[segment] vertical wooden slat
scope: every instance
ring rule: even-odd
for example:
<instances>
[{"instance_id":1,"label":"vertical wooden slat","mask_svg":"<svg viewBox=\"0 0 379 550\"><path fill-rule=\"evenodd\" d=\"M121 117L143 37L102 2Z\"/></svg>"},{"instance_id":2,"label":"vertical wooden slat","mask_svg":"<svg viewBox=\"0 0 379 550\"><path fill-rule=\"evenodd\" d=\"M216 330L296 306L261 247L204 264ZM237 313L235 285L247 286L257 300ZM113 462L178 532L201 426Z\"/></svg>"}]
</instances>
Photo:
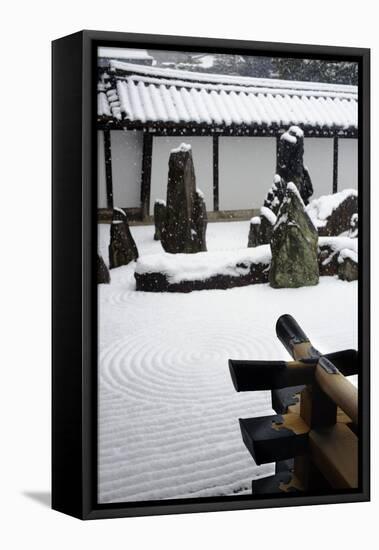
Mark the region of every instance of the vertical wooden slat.
<instances>
[{"instance_id":1,"label":"vertical wooden slat","mask_svg":"<svg viewBox=\"0 0 379 550\"><path fill-rule=\"evenodd\" d=\"M148 133L144 133L143 138L142 172L141 187L141 200L142 220L146 219L149 215L150 211L151 179L152 152L153 146L153 136Z\"/></svg>"},{"instance_id":2,"label":"vertical wooden slat","mask_svg":"<svg viewBox=\"0 0 379 550\"><path fill-rule=\"evenodd\" d=\"M334 135L333 142L333 193L336 193L338 190L338 137Z\"/></svg>"},{"instance_id":3,"label":"vertical wooden slat","mask_svg":"<svg viewBox=\"0 0 379 550\"><path fill-rule=\"evenodd\" d=\"M106 184L107 206L108 208L113 209L114 204L113 197L113 191L112 168L111 143L110 130L106 129L103 131L104 137L104 147L105 169Z\"/></svg>"},{"instance_id":4,"label":"vertical wooden slat","mask_svg":"<svg viewBox=\"0 0 379 550\"><path fill-rule=\"evenodd\" d=\"M214 134L213 139L213 205L214 211L219 211L219 136Z\"/></svg>"}]
</instances>

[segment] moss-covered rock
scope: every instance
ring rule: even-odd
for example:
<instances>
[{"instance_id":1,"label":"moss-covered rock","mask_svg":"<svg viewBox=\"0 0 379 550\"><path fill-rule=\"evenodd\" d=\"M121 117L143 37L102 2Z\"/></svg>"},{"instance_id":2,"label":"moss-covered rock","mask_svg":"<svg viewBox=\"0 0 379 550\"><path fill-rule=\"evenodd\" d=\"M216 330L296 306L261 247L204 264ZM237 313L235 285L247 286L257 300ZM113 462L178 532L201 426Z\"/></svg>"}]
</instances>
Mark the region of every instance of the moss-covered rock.
<instances>
[{"instance_id":1,"label":"moss-covered rock","mask_svg":"<svg viewBox=\"0 0 379 550\"><path fill-rule=\"evenodd\" d=\"M344 256L342 254L339 261L338 270L338 278L345 281L351 282L358 279L358 264L356 260L353 256L353 254Z\"/></svg>"},{"instance_id":2,"label":"moss-covered rock","mask_svg":"<svg viewBox=\"0 0 379 550\"><path fill-rule=\"evenodd\" d=\"M318 249L318 234L309 217L305 211L305 207L297 188L293 183L288 183L286 194L279 211L277 221L274 227L271 242L272 259L269 276L270 285L274 288L294 288L319 284Z\"/></svg>"}]
</instances>

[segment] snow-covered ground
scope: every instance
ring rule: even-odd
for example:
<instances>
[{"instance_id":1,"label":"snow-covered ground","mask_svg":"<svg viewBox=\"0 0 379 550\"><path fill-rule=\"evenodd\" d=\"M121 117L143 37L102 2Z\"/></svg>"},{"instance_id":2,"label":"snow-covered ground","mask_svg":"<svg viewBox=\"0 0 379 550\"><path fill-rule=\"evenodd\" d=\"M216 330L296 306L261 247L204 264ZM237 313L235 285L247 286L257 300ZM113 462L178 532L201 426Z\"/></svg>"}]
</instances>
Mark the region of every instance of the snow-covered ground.
<instances>
[{"instance_id":1,"label":"snow-covered ground","mask_svg":"<svg viewBox=\"0 0 379 550\"><path fill-rule=\"evenodd\" d=\"M318 286L298 289L276 290L265 284L225 290L198 291L187 294L136 292L135 287L134 263L111 271L111 284L99 286L99 502L131 501L214 496L250 493L252 479L273 473L273 465L256 466L241 440L238 419L272 413L270 392L238 393L234 390L228 370L228 359L285 359L289 357L275 335L275 322L282 313L292 313L320 351L329 352L357 346L357 282L347 283L336 278L322 277ZM208 250L224 250L242 248L247 245L249 221L239 222L209 223L207 233ZM160 243L153 240L154 226L130 227L141 256L163 252ZM109 236L109 225L99 225L99 247L106 262Z\"/></svg>"}]
</instances>

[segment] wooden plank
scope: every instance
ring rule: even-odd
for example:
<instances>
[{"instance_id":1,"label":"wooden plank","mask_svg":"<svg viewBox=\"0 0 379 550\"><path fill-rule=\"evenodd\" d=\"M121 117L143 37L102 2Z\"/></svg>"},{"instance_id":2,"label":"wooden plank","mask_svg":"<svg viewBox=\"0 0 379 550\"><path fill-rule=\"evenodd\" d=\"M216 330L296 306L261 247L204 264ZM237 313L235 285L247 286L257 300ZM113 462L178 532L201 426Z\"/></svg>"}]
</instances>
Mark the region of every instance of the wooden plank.
<instances>
[{"instance_id":1,"label":"wooden plank","mask_svg":"<svg viewBox=\"0 0 379 550\"><path fill-rule=\"evenodd\" d=\"M312 385L308 385L301 393L300 410L300 414L303 419L312 429L329 426L335 424L337 419L337 406L331 398L323 392L315 380Z\"/></svg>"},{"instance_id":2,"label":"wooden plank","mask_svg":"<svg viewBox=\"0 0 379 550\"><path fill-rule=\"evenodd\" d=\"M308 452L308 438L309 428L299 415L290 413L282 416L277 415L239 420L243 441L257 464L286 460Z\"/></svg>"},{"instance_id":3,"label":"wooden plank","mask_svg":"<svg viewBox=\"0 0 379 550\"><path fill-rule=\"evenodd\" d=\"M310 384L314 382L315 375L314 371L319 357L315 356L313 364L312 361L307 362L295 361L291 362L277 361L265 361L229 360L230 372L236 391L251 391L268 389L277 390L291 386ZM337 353L326 354L324 357L334 362L334 365L342 370L342 374L347 375L356 374L358 371L358 365L357 352L354 350L345 350ZM303 355L315 354L315 350L309 342L305 343L294 345L294 353L302 359Z\"/></svg>"},{"instance_id":4,"label":"wooden plank","mask_svg":"<svg viewBox=\"0 0 379 550\"><path fill-rule=\"evenodd\" d=\"M104 138L104 147L105 169L106 184L107 206L108 208L113 209L114 204L113 197L113 189L112 170L112 166L111 143L110 130L104 130L103 134Z\"/></svg>"},{"instance_id":5,"label":"wooden plank","mask_svg":"<svg viewBox=\"0 0 379 550\"><path fill-rule=\"evenodd\" d=\"M285 388L291 386L295 386L309 384L314 381L314 372L316 363L312 364L299 362L295 361L291 362L277 361L257 361L237 360L229 359L229 366L230 372L234 386L237 391L250 391Z\"/></svg>"},{"instance_id":6,"label":"wooden plank","mask_svg":"<svg viewBox=\"0 0 379 550\"><path fill-rule=\"evenodd\" d=\"M322 366L317 365L315 373L317 382L322 390L348 415L355 424L358 424L358 389L346 378L340 373L328 373Z\"/></svg>"},{"instance_id":7,"label":"wooden plank","mask_svg":"<svg viewBox=\"0 0 379 550\"><path fill-rule=\"evenodd\" d=\"M352 489L358 487L358 438L344 423L338 423L331 427L321 430L312 430L309 435L309 448L313 461L334 489Z\"/></svg>"}]
</instances>

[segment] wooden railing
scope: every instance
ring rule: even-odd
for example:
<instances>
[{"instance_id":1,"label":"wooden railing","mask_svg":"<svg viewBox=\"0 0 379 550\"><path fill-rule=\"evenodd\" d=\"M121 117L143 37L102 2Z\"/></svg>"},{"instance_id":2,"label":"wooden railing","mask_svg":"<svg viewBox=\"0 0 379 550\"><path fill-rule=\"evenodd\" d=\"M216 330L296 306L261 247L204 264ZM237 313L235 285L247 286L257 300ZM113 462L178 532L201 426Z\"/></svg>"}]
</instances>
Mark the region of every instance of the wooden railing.
<instances>
[{"instance_id":1,"label":"wooden railing","mask_svg":"<svg viewBox=\"0 0 379 550\"><path fill-rule=\"evenodd\" d=\"M277 415L239 420L243 441L257 464L276 462L275 475L252 482L252 491L256 494L264 494L288 492L321 492L336 489L353 489L358 487L358 389L345 377L358 373L358 354L354 349L323 355L315 349L296 321L289 315L283 315L277 320L276 331L278 337L292 357L294 361L251 361L229 360L230 371L236 391L271 390L273 408Z\"/></svg>"}]
</instances>

